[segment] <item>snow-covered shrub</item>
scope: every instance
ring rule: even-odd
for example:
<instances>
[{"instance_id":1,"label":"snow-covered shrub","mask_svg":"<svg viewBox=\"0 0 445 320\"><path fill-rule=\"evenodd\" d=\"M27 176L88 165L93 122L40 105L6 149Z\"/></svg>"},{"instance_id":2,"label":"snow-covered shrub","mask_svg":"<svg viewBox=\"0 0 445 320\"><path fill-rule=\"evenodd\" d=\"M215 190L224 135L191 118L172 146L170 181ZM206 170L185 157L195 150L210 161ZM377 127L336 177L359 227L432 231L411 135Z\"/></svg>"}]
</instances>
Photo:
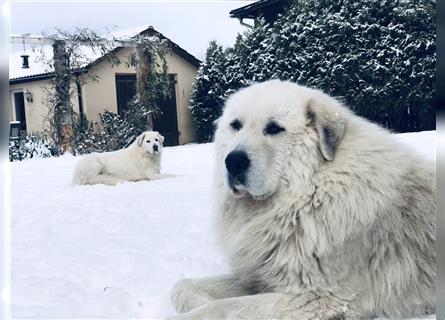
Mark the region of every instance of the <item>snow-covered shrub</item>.
<instances>
[{"instance_id":1,"label":"snow-covered shrub","mask_svg":"<svg viewBox=\"0 0 445 320\"><path fill-rule=\"evenodd\" d=\"M97 136L94 131L93 124L88 120L84 114L76 114L73 120L73 135L72 148L74 155L80 155L90 153L98 150L98 142Z\"/></svg>"},{"instance_id":2,"label":"snow-covered shrub","mask_svg":"<svg viewBox=\"0 0 445 320\"><path fill-rule=\"evenodd\" d=\"M100 121L94 124L89 123L88 127L83 129L84 135L81 132L75 137L83 142L80 145L85 152L79 152L79 153L102 152L115 151L129 146L137 137L141 133L147 129L147 117L140 109L136 103L128 106L127 112L122 116L116 113L106 110L100 114Z\"/></svg>"},{"instance_id":3,"label":"snow-covered shrub","mask_svg":"<svg viewBox=\"0 0 445 320\"><path fill-rule=\"evenodd\" d=\"M126 121L125 117L123 117L116 113L108 111L103 112L105 113L100 114L100 126L101 128L99 134L100 141L102 142L103 151L112 151L120 149L128 146L137 136L135 128L131 122Z\"/></svg>"},{"instance_id":4,"label":"snow-covered shrub","mask_svg":"<svg viewBox=\"0 0 445 320\"><path fill-rule=\"evenodd\" d=\"M109 151L109 143L107 140L108 135L104 134L103 130L103 126L98 124L97 122L92 122L88 120L84 114L77 115L77 113L73 119L73 130L72 151L74 155L80 155L87 154L93 152L98 152Z\"/></svg>"},{"instance_id":5,"label":"snow-covered shrub","mask_svg":"<svg viewBox=\"0 0 445 320\"><path fill-rule=\"evenodd\" d=\"M435 0L298 0L271 25L261 20L253 28L237 38L235 47L225 51L225 62L222 76L213 77L213 70L220 68L222 59L206 59L207 66L201 68L196 85L208 78L210 83L200 91L195 90L191 103L192 110L207 110L204 119L212 119L220 115L226 95L252 82L278 78L317 88L343 101L357 113L392 130L402 132L435 129L435 71L436 67L435 6ZM220 88L216 98L209 99L213 104L206 102L206 96L213 93L212 88ZM194 120L199 133L200 126L196 125L200 120L195 115ZM206 136L212 136L213 132L206 130Z\"/></svg>"},{"instance_id":6,"label":"snow-covered shrub","mask_svg":"<svg viewBox=\"0 0 445 320\"><path fill-rule=\"evenodd\" d=\"M161 114L162 112L160 104L159 106L159 100L163 100L157 94L156 99L154 94L151 96L158 101L156 104L153 104L154 107L150 107L141 102L139 102L136 98L132 100L127 104L127 108L124 113L122 117L121 136L125 138L123 142L125 146L129 145L139 134L149 129L149 126L152 121L151 118ZM170 85L167 81L165 91Z\"/></svg>"},{"instance_id":7,"label":"snow-covered shrub","mask_svg":"<svg viewBox=\"0 0 445 320\"><path fill-rule=\"evenodd\" d=\"M44 135L27 135L22 133L19 140L11 140L9 143L9 157L10 161L15 161L33 158L43 158L55 156L59 155L58 149L56 145L52 139Z\"/></svg>"}]
</instances>

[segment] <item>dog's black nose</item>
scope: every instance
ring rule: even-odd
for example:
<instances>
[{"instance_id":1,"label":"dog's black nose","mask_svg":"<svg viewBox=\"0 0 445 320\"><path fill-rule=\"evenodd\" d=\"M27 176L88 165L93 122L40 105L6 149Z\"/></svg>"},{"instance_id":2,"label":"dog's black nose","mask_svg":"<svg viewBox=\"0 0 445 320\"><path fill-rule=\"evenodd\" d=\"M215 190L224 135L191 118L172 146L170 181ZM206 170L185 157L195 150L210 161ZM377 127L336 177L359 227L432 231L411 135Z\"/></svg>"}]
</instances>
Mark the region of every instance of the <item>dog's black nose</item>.
<instances>
[{"instance_id":1,"label":"dog's black nose","mask_svg":"<svg viewBox=\"0 0 445 320\"><path fill-rule=\"evenodd\" d=\"M153 146L153 150L156 151L158 151L159 147L158 149L158 145L154 144Z\"/></svg>"},{"instance_id":2,"label":"dog's black nose","mask_svg":"<svg viewBox=\"0 0 445 320\"><path fill-rule=\"evenodd\" d=\"M249 167L250 165L250 161L247 155L244 151L235 150L235 151L230 152L227 156L225 160L225 164L228 171L231 175L236 176L240 174L245 172Z\"/></svg>"}]
</instances>

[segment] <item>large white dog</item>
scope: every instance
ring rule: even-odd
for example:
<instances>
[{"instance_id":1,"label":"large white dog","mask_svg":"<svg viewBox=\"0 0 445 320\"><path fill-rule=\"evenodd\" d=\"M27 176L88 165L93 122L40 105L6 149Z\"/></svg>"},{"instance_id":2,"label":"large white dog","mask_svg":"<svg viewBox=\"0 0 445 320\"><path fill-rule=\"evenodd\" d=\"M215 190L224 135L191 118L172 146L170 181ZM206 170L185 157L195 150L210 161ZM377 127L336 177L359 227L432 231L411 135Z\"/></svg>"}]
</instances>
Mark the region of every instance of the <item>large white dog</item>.
<instances>
[{"instance_id":1,"label":"large white dog","mask_svg":"<svg viewBox=\"0 0 445 320\"><path fill-rule=\"evenodd\" d=\"M181 281L173 288L172 299L181 319L366 319L381 316L397 318L435 312L435 180L433 165L415 156L412 151L399 144L387 131L355 115L337 101L321 92L291 83L274 80L254 85L238 92L229 98L218 124L215 141L216 151L215 191L220 239L233 269L232 274L211 278Z\"/></svg>"},{"instance_id":2,"label":"large white dog","mask_svg":"<svg viewBox=\"0 0 445 320\"><path fill-rule=\"evenodd\" d=\"M75 169L73 179L73 184L102 184L113 185L120 182L129 181L150 180L159 176L162 151L163 136L157 132L151 131L143 132L129 147L117 151L100 153L95 153L82 157L79 161Z\"/></svg>"}]
</instances>

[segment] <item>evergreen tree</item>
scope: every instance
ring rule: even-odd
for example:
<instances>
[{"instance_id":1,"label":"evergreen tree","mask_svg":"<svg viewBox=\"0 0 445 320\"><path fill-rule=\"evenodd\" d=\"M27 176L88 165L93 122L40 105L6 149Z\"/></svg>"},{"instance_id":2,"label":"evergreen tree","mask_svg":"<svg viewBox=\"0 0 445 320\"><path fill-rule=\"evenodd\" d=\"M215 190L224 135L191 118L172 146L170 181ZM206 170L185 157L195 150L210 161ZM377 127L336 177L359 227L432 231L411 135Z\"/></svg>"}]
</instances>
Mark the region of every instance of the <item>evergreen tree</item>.
<instances>
[{"instance_id":1,"label":"evergreen tree","mask_svg":"<svg viewBox=\"0 0 445 320\"><path fill-rule=\"evenodd\" d=\"M227 82L225 77L227 64L227 60L222 46L218 45L216 41L211 41L206 52L205 59L200 68L194 83L191 98L191 110L192 118L197 134L198 142L208 142L212 140L215 127L214 121L220 116L225 95Z\"/></svg>"},{"instance_id":2,"label":"evergreen tree","mask_svg":"<svg viewBox=\"0 0 445 320\"><path fill-rule=\"evenodd\" d=\"M358 1L325 0L321 3L310 1L294 6L274 24L272 33L280 36L269 38L272 46L283 52L276 55L278 62L274 74L279 77L320 89L342 100L359 114L382 125L400 132L426 130L435 128L435 16L435 2L430 0L417 1L411 0L385 1L362 0Z\"/></svg>"},{"instance_id":3,"label":"evergreen tree","mask_svg":"<svg viewBox=\"0 0 445 320\"><path fill-rule=\"evenodd\" d=\"M215 119L220 115L223 105L220 92L224 91L223 97L253 82L277 78L320 89L344 102L358 114L398 132L430 130L435 128L435 72L436 66L435 41L435 0L429 0L322 0L298 0L271 25L261 20L250 30L238 37L234 47L225 51L222 58L220 49L218 59L207 59L199 74L201 81L211 75L210 70L220 70L223 65L225 73L206 82L207 87L220 88L218 99L212 99L212 108L207 108L206 119ZM204 97L206 90L194 91L191 108L196 108L195 102L205 101ZM201 122L199 112L195 112L194 123ZM206 126L205 135L209 137L214 133ZM202 126L197 126L198 133Z\"/></svg>"}]
</instances>

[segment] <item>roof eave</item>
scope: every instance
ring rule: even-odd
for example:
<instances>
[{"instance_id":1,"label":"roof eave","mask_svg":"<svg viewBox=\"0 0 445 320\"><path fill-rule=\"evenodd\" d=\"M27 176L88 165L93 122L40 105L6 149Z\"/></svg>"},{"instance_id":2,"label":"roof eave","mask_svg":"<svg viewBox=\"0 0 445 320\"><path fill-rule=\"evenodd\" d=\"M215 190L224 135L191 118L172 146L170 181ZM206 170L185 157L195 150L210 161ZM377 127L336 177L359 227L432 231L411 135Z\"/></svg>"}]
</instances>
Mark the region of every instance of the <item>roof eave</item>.
<instances>
[{"instance_id":1,"label":"roof eave","mask_svg":"<svg viewBox=\"0 0 445 320\"><path fill-rule=\"evenodd\" d=\"M289 0L261 0L256 2L230 11L229 13L231 18L246 19L254 19L258 17L258 11L266 7L282 2L282 3L289 2L291 1Z\"/></svg>"},{"instance_id":2,"label":"roof eave","mask_svg":"<svg viewBox=\"0 0 445 320\"><path fill-rule=\"evenodd\" d=\"M32 75L20 77L9 79L9 85L13 85L17 84L30 82L37 81L47 80L52 78L54 74L54 72L48 72L46 73ZM74 71L75 75L79 75L86 72L87 71L84 67L83 69L79 69Z\"/></svg>"}]
</instances>

